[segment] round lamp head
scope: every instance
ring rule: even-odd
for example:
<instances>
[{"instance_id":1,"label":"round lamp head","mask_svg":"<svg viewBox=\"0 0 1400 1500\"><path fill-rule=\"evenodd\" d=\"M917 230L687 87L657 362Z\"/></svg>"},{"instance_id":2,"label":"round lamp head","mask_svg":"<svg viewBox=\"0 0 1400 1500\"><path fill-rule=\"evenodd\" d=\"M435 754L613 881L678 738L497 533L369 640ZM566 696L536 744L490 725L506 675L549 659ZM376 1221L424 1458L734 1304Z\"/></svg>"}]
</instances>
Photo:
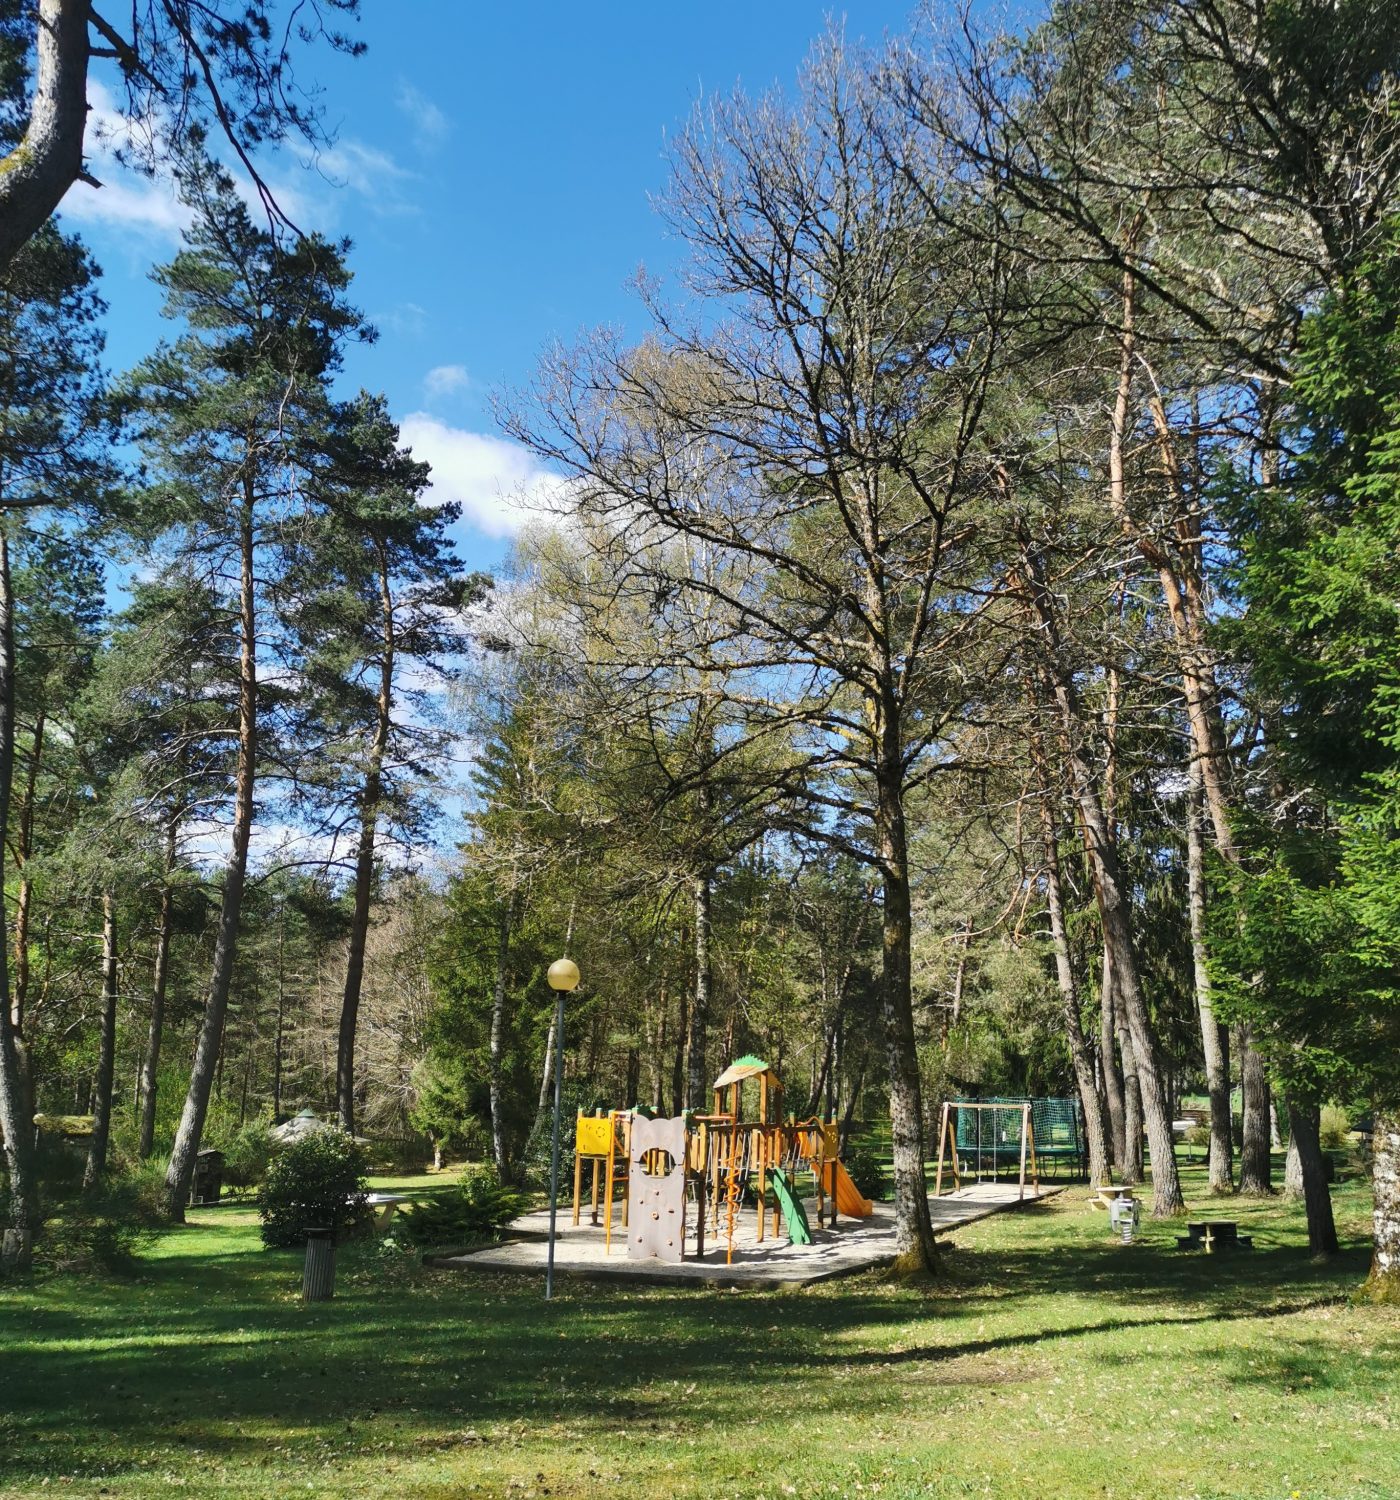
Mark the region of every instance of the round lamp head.
<instances>
[{"instance_id":1,"label":"round lamp head","mask_svg":"<svg viewBox=\"0 0 1400 1500\"><path fill-rule=\"evenodd\" d=\"M573 960L562 958L552 963L547 973L548 982L551 988L557 991L569 992L576 988L580 980L579 970Z\"/></svg>"}]
</instances>

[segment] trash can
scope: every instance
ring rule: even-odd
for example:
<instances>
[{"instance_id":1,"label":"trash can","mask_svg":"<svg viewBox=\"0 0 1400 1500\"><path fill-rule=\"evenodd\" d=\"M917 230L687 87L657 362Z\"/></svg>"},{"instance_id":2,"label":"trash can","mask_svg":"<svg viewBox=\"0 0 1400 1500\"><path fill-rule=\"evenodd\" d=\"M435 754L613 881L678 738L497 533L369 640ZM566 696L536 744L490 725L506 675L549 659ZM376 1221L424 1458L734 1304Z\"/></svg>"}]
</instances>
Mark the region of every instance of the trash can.
<instances>
[{"instance_id":1,"label":"trash can","mask_svg":"<svg viewBox=\"0 0 1400 1500\"><path fill-rule=\"evenodd\" d=\"M334 1294L335 1257L334 1230L328 1227L308 1227L303 1279L303 1300L307 1302L331 1300Z\"/></svg>"},{"instance_id":2,"label":"trash can","mask_svg":"<svg viewBox=\"0 0 1400 1500\"><path fill-rule=\"evenodd\" d=\"M191 1204L195 1206L217 1204L221 1198L224 1155L220 1150L210 1149L201 1151L197 1154L191 1192Z\"/></svg>"}]
</instances>

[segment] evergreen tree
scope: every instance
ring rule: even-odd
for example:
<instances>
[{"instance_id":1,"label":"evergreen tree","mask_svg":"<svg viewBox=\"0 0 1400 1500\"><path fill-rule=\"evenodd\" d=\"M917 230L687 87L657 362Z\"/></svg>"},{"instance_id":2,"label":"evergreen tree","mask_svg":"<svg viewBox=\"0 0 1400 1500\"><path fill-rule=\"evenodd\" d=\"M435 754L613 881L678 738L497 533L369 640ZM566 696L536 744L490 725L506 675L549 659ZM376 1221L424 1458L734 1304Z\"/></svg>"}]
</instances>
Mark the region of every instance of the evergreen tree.
<instances>
[{"instance_id":1,"label":"evergreen tree","mask_svg":"<svg viewBox=\"0 0 1400 1500\"><path fill-rule=\"evenodd\" d=\"M1393 220L1372 251L1304 325L1294 428L1298 454L1274 486L1246 488L1235 497L1247 613L1240 632L1270 714L1267 727L1276 760L1300 791L1281 826L1254 826L1255 869L1237 882L1243 931L1227 962L1235 1006L1264 1027L1274 1054L1291 1079L1290 1116L1311 1136L1310 1109L1330 1092L1361 1086L1374 1100L1375 1285L1392 1296L1400 1285L1400 942L1400 642L1394 604L1400 593L1400 228ZM1324 1248L1331 1214L1313 1193L1308 1202L1314 1248Z\"/></svg>"},{"instance_id":2,"label":"evergreen tree","mask_svg":"<svg viewBox=\"0 0 1400 1500\"><path fill-rule=\"evenodd\" d=\"M145 501L146 526L157 551L183 559L189 571L217 593L232 620L229 643L236 646L238 706L227 861L223 873L219 929L204 1016L184 1109L167 1176L167 1209L182 1219L212 1088L232 977L253 826L258 764L275 754L277 721L291 685L259 673L296 657L279 621L288 527L315 503L307 479L325 445L331 407L326 383L338 368L345 339L365 335L365 325L343 297L351 275L344 265L345 246L309 238L285 247L254 225L226 172L199 158L189 164L183 187L195 217L180 255L156 274L166 293L166 316L184 321L187 332L162 348L127 378L124 397L154 481Z\"/></svg>"},{"instance_id":3,"label":"evergreen tree","mask_svg":"<svg viewBox=\"0 0 1400 1500\"><path fill-rule=\"evenodd\" d=\"M432 691L467 644L462 612L482 599L490 580L461 570L450 535L460 507L423 504L429 469L401 447L384 399L363 393L337 411L316 493L323 507L316 525L305 531L299 557L286 582L290 608L306 654L304 672L312 691L304 708L329 743L320 771L303 784L337 834L348 824L353 844L352 908L337 1046L337 1109L343 1129L353 1132L355 1117L355 1043L367 938L381 845L392 836L410 850L432 816L426 790L447 753L448 737Z\"/></svg>"}]
</instances>

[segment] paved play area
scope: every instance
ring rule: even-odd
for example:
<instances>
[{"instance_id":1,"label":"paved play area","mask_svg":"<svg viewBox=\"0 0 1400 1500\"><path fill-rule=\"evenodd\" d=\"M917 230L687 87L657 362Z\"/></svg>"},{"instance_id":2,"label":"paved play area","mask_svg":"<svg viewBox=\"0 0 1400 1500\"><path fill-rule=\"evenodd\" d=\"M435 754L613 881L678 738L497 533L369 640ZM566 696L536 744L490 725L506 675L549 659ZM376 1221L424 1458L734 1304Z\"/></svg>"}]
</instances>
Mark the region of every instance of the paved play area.
<instances>
[{"instance_id":1,"label":"paved play area","mask_svg":"<svg viewBox=\"0 0 1400 1500\"><path fill-rule=\"evenodd\" d=\"M591 1225L586 1206L579 1226L573 1226L571 1206L561 1206L555 1256L555 1275L594 1279L614 1279L663 1284L769 1287L806 1285L888 1264L894 1257L893 1204L875 1203L869 1219L842 1218L835 1229L814 1230L812 1245L791 1245L781 1233L756 1243L752 1212L746 1212L736 1230L732 1263L727 1263L727 1237L708 1237L704 1259L689 1258L678 1264L628 1258L625 1233L615 1221L610 1255L605 1249L604 1227ZM545 1276L549 1214L544 1209L515 1220L504 1243L435 1262L439 1267L475 1271L498 1271ZM1015 1182L974 1184L929 1202L936 1233L1056 1194L1062 1187L1027 1188L1024 1200ZM687 1240L687 1255L694 1255L693 1225Z\"/></svg>"}]
</instances>

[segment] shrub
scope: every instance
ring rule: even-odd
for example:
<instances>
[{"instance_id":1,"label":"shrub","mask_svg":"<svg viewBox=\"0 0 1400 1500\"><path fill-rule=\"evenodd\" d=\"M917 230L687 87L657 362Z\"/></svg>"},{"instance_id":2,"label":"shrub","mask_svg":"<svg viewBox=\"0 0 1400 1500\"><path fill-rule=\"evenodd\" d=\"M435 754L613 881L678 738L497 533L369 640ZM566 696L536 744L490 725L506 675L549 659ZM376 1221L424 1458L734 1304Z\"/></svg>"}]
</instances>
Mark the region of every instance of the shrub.
<instances>
[{"instance_id":1,"label":"shrub","mask_svg":"<svg viewBox=\"0 0 1400 1500\"><path fill-rule=\"evenodd\" d=\"M308 1227L329 1227L339 1238L367 1219L364 1152L351 1137L336 1128L312 1132L288 1144L273 1158L257 1196L264 1244L269 1247L291 1247L304 1243Z\"/></svg>"},{"instance_id":2,"label":"shrub","mask_svg":"<svg viewBox=\"0 0 1400 1500\"><path fill-rule=\"evenodd\" d=\"M224 1180L226 1184L237 1187L254 1187L261 1183L267 1171L273 1152L273 1143L269 1126L261 1121L243 1125L218 1146L224 1153Z\"/></svg>"},{"instance_id":3,"label":"shrub","mask_svg":"<svg viewBox=\"0 0 1400 1500\"><path fill-rule=\"evenodd\" d=\"M873 1144L868 1141L848 1141L842 1160L847 1172L858 1190L863 1196L873 1199L882 1199L885 1189L885 1175L883 1162Z\"/></svg>"},{"instance_id":4,"label":"shrub","mask_svg":"<svg viewBox=\"0 0 1400 1500\"><path fill-rule=\"evenodd\" d=\"M493 1168L483 1167L470 1172L455 1186L437 1191L421 1199L399 1214L394 1234L419 1246L462 1246L487 1238L494 1238L502 1227L525 1210L529 1201L525 1194L501 1185Z\"/></svg>"},{"instance_id":5,"label":"shrub","mask_svg":"<svg viewBox=\"0 0 1400 1500\"><path fill-rule=\"evenodd\" d=\"M1321 1108L1319 1132L1320 1144L1324 1150L1339 1150L1345 1148L1349 1142L1350 1120L1345 1110L1334 1104L1326 1104Z\"/></svg>"},{"instance_id":6,"label":"shrub","mask_svg":"<svg viewBox=\"0 0 1400 1500\"><path fill-rule=\"evenodd\" d=\"M432 1148L425 1136L414 1134L372 1139L366 1143L367 1156L372 1170L384 1173L419 1173L433 1156Z\"/></svg>"},{"instance_id":7,"label":"shrub","mask_svg":"<svg viewBox=\"0 0 1400 1500\"><path fill-rule=\"evenodd\" d=\"M35 1246L35 1263L43 1270L55 1273L79 1270L125 1271L131 1269L137 1249L163 1221L164 1160L149 1160L124 1171L114 1170L100 1187L92 1191L73 1193L55 1203Z\"/></svg>"},{"instance_id":8,"label":"shrub","mask_svg":"<svg viewBox=\"0 0 1400 1500\"><path fill-rule=\"evenodd\" d=\"M560 1145L559 1150L561 1180L572 1167L577 1116L580 1111L591 1113L596 1102L597 1088L588 1082L565 1079L561 1091ZM533 1130L521 1152L518 1164L521 1175L527 1182L547 1188L550 1172L552 1129L552 1094L551 1107L540 1122L538 1130Z\"/></svg>"}]
</instances>

